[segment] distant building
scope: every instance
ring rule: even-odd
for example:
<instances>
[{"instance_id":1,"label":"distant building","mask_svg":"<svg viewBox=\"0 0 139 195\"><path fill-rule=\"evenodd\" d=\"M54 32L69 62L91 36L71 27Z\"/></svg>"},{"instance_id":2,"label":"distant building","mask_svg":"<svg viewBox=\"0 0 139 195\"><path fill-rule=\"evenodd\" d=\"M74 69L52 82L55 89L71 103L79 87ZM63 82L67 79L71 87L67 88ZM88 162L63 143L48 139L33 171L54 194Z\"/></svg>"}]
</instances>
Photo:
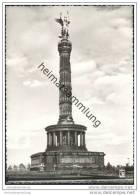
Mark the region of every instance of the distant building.
<instances>
[{"instance_id":1,"label":"distant building","mask_svg":"<svg viewBox=\"0 0 139 195\"><path fill-rule=\"evenodd\" d=\"M124 168L120 168L119 171L119 177L121 178L125 178L126 175L125 170Z\"/></svg>"}]
</instances>

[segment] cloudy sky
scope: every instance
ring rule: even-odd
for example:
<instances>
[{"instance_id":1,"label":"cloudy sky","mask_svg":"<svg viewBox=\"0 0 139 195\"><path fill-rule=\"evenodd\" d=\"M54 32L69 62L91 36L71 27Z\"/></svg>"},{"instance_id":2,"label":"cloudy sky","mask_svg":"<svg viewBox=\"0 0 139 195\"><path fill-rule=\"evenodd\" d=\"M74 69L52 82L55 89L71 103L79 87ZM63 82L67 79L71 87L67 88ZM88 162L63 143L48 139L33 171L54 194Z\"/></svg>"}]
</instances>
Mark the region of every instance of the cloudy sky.
<instances>
[{"instance_id":1,"label":"cloudy sky","mask_svg":"<svg viewBox=\"0 0 139 195\"><path fill-rule=\"evenodd\" d=\"M12 164L26 163L30 162L30 155L37 152L44 151L47 143L47 138L44 128L49 125L57 123L59 111L58 104L58 88L49 81L37 68L43 61L51 71L58 77L59 71L59 55L57 49L58 37L60 29L54 18L58 17L60 12L65 13L69 11L71 20L70 31L70 38L73 47L71 55L72 83L73 93L84 105L88 106L93 114L102 122L98 128L94 128L91 122L80 112L76 106L73 106L73 116L75 123L82 124L87 126L86 140L88 151L101 151L106 153L105 163L109 162L114 165L127 163L129 157L132 164L132 139L133 135L132 110L132 13L132 6L109 6L105 7L101 6L53 6L23 6L8 7L7 8L7 16L6 20L7 26L7 144L8 164Z\"/></svg>"}]
</instances>

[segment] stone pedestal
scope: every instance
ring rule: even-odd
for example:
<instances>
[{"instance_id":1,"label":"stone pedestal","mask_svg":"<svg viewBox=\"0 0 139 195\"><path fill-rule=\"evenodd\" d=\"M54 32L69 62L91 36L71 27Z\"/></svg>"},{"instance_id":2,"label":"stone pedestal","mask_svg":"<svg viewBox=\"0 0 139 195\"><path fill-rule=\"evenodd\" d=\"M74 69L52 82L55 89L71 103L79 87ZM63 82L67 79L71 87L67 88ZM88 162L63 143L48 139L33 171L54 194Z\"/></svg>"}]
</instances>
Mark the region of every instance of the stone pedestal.
<instances>
[{"instance_id":1,"label":"stone pedestal","mask_svg":"<svg viewBox=\"0 0 139 195\"><path fill-rule=\"evenodd\" d=\"M46 127L46 131L48 136L47 140L48 142L46 150L44 153L40 153L32 155L32 158L31 156L33 166L32 169L35 169L35 162L37 163L37 158L38 160L38 164L43 162L44 166L44 170L58 170L65 169L69 170L76 166L77 170L78 169L86 170L91 169L95 171L98 170L103 169L104 165L104 155L106 155L102 152L91 152L87 150L85 143L85 135L86 127L82 125L72 124L54 125ZM36 163L36 170L38 165Z\"/></svg>"}]
</instances>

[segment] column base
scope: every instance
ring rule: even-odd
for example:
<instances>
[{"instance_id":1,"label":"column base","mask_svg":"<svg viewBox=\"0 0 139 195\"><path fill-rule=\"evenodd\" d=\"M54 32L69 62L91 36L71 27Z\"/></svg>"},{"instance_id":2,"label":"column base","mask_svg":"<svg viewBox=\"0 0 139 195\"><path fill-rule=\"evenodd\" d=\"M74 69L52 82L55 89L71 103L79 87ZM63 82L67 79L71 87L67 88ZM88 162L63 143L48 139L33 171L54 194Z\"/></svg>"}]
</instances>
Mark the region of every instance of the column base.
<instances>
[{"instance_id":1,"label":"column base","mask_svg":"<svg viewBox=\"0 0 139 195\"><path fill-rule=\"evenodd\" d=\"M63 118L61 117L59 118L58 125L65 124L74 124L73 118L69 116L64 117Z\"/></svg>"}]
</instances>

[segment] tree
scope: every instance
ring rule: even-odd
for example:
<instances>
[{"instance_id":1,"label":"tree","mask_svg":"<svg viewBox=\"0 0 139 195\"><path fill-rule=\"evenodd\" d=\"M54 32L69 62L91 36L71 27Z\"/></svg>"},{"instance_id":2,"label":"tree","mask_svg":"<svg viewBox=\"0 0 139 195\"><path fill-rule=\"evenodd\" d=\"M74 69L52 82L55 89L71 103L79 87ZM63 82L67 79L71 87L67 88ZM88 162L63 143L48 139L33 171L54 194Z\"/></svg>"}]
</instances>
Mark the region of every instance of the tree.
<instances>
[{"instance_id":1,"label":"tree","mask_svg":"<svg viewBox=\"0 0 139 195\"><path fill-rule=\"evenodd\" d=\"M22 163L19 165L19 171L25 171L26 169L25 165Z\"/></svg>"},{"instance_id":2,"label":"tree","mask_svg":"<svg viewBox=\"0 0 139 195\"><path fill-rule=\"evenodd\" d=\"M13 167L14 172L15 171L19 170L18 169L18 168L15 164Z\"/></svg>"},{"instance_id":3,"label":"tree","mask_svg":"<svg viewBox=\"0 0 139 195\"><path fill-rule=\"evenodd\" d=\"M12 166L10 165L7 170L10 171L12 171Z\"/></svg>"},{"instance_id":4,"label":"tree","mask_svg":"<svg viewBox=\"0 0 139 195\"><path fill-rule=\"evenodd\" d=\"M107 171L108 170L112 170L112 166L109 161L106 166Z\"/></svg>"},{"instance_id":5,"label":"tree","mask_svg":"<svg viewBox=\"0 0 139 195\"><path fill-rule=\"evenodd\" d=\"M29 163L27 166L27 170L30 171L30 169L31 165Z\"/></svg>"}]
</instances>

